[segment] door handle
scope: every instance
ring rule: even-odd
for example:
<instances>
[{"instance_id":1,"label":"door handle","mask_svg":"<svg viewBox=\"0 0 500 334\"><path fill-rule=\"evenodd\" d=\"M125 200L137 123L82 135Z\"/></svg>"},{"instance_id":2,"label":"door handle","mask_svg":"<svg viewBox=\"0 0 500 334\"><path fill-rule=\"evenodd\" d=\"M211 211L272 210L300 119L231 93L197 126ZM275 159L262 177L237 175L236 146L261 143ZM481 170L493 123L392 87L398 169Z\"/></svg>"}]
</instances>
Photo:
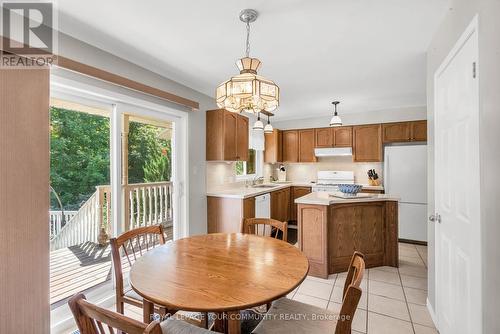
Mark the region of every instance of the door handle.
<instances>
[{"instance_id":1,"label":"door handle","mask_svg":"<svg viewBox=\"0 0 500 334\"><path fill-rule=\"evenodd\" d=\"M429 221L434 222L441 223L441 217L440 215L436 213L437 214L433 214L429 216Z\"/></svg>"}]
</instances>

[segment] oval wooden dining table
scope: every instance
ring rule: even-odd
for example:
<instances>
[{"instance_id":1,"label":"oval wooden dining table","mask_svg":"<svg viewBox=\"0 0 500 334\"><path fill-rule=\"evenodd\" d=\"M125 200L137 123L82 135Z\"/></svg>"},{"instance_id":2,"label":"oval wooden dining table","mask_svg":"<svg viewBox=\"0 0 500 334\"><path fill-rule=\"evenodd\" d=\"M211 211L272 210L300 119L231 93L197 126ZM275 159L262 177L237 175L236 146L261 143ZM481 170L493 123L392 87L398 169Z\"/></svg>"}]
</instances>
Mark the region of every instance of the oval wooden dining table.
<instances>
[{"instance_id":1,"label":"oval wooden dining table","mask_svg":"<svg viewBox=\"0 0 500 334\"><path fill-rule=\"evenodd\" d=\"M224 315L223 330L227 333L240 333L240 322L239 311L268 303L286 295L297 287L306 277L309 267L308 259L294 246L274 238L238 233L228 234L216 233L180 239L158 247L146 253L133 264L130 273L130 282L132 289L144 298L144 319L150 319L153 312L153 303L174 311L178 310L204 312L213 312Z\"/></svg>"}]
</instances>

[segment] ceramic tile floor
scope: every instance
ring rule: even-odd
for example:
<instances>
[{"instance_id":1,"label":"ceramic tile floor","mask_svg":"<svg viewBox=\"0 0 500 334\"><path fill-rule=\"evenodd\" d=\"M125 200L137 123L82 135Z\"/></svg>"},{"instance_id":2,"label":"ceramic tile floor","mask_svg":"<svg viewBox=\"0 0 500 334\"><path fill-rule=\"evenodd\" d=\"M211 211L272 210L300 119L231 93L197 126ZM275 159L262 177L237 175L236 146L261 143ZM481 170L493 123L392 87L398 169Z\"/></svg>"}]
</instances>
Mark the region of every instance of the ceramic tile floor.
<instances>
[{"instance_id":1,"label":"ceramic tile floor","mask_svg":"<svg viewBox=\"0 0 500 334\"><path fill-rule=\"evenodd\" d=\"M400 268L380 267L367 270L361 286L363 293L353 323L353 333L380 334L438 334L436 330L426 307L427 289L427 247L400 243L399 248ZM288 295L288 297L299 301L338 312L340 309L343 285L345 280L346 273L331 275L327 280L309 276L297 289ZM125 305L125 314L140 321L142 317L142 310L133 306ZM60 333L68 333L75 329L73 325ZM109 309L115 309L114 305Z\"/></svg>"},{"instance_id":2,"label":"ceramic tile floor","mask_svg":"<svg viewBox=\"0 0 500 334\"><path fill-rule=\"evenodd\" d=\"M423 246L400 243L399 248L400 268L386 267L380 267L367 270L361 286L363 293L353 323L353 333L382 334L427 334L438 333L436 330L426 307L427 289L427 247ZM342 290L346 275L345 273L331 275L326 279L321 279L309 276L297 289L288 295L289 298L320 307L336 311L340 310Z\"/></svg>"}]
</instances>

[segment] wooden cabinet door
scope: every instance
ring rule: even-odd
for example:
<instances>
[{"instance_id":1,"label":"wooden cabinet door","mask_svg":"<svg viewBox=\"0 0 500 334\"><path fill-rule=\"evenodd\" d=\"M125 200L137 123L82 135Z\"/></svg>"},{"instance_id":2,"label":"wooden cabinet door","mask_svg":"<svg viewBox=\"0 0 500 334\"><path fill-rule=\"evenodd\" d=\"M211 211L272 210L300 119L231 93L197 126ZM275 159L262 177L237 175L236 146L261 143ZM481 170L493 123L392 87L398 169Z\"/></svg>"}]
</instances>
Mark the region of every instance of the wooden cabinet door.
<instances>
[{"instance_id":1,"label":"wooden cabinet door","mask_svg":"<svg viewBox=\"0 0 500 334\"><path fill-rule=\"evenodd\" d=\"M315 140L315 129L307 129L298 131L299 139L299 162L315 162L316 160L314 152Z\"/></svg>"},{"instance_id":2,"label":"wooden cabinet door","mask_svg":"<svg viewBox=\"0 0 500 334\"><path fill-rule=\"evenodd\" d=\"M382 127L380 124L370 125L353 126L353 150L354 156L353 160L356 162L378 162L382 161L382 142L381 131Z\"/></svg>"},{"instance_id":3,"label":"wooden cabinet door","mask_svg":"<svg viewBox=\"0 0 500 334\"><path fill-rule=\"evenodd\" d=\"M332 129L333 131L333 146L336 147L352 147L352 127L337 127Z\"/></svg>"},{"instance_id":4,"label":"wooden cabinet door","mask_svg":"<svg viewBox=\"0 0 500 334\"><path fill-rule=\"evenodd\" d=\"M224 110L209 110L206 114L206 161L215 160L224 160Z\"/></svg>"},{"instance_id":5,"label":"wooden cabinet door","mask_svg":"<svg viewBox=\"0 0 500 334\"><path fill-rule=\"evenodd\" d=\"M249 122L248 118L244 116L238 115L237 120L237 144L236 159L243 161L248 160L249 140Z\"/></svg>"},{"instance_id":6,"label":"wooden cabinet door","mask_svg":"<svg viewBox=\"0 0 500 334\"><path fill-rule=\"evenodd\" d=\"M387 123L382 125L383 139L383 143L398 142L405 142L410 141L411 137L411 131L409 122L399 122L397 123Z\"/></svg>"},{"instance_id":7,"label":"wooden cabinet door","mask_svg":"<svg viewBox=\"0 0 500 334\"><path fill-rule=\"evenodd\" d=\"M298 130L288 130L283 132L283 136L282 140L283 148L283 162L298 162Z\"/></svg>"},{"instance_id":8,"label":"wooden cabinet door","mask_svg":"<svg viewBox=\"0 0 500 334\"><path fill-rule=\"evenodd\" d=\"M426 119L421 121L417 121L411 122L411 135L412 141L427 141L427 123Z\"/></svg>"},{"instance_id":9,"label":"wooden cabinet door","mask_svg":"<svg viewBox=\"0 0 500 334\"><path fill-rule=\"evenodd\" d=\"M267 163L274 163L282 161L282 135L280 130L274 129L272 133L264 133L265 139L264 162Z\"/></svg>"},{"instance_id":10,"label":"wooden cabinet door","mask_svg":"<svg viewBox=\"0 0 500 334\"><path fill-rule=\"evenodd\" d=\"M297 220L297 204L295 204L295 199L299 198L308 194L311 193L311 187L292 187L291 189L290 210L290 220Z\"/></svg>"},{"instance_id":11,"label":"wooden cabinet door","mask_svg":"<svg viewBox=\"0 0 500 334\"><path fill-rule=\"evenodd\" d=\"M291 199L290 187L285 189L279 190L271 192L271 218L281 221L288 221L290 218L290 197Z\"/></svg>"},{"instance_id":12,"label":"wooden cabinet door","mask_svg":"<svg viewBox=\"0 0 500 334\"><path fill-rule=\"evenodd\" d=\"M320 148L325 148L332 147L333 143L333 133L331 128L317 128L319 129L315 129L315 147Z\"/></svg>"},{"instance_id":13,"label":"wooden cabinet door","mask_svg":"<svg viewBox=\"0 0 500 334\"><path fill-rule=\"evenodd\" d=\"M226 111L224 113L224 160L234 161L237 160L237 148L238 138L237 134L238 118L237 114Z\"/></svg>"}]
</instances>

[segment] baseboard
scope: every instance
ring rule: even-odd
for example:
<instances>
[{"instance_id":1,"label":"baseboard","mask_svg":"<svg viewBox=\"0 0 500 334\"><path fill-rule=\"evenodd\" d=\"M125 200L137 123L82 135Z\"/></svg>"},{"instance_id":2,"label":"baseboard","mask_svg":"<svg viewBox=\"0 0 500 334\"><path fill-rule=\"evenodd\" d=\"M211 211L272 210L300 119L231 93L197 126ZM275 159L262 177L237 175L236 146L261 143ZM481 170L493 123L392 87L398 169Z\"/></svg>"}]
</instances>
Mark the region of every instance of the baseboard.
<instances>
[{"instance_id":1,"label":"baseboard","mask_svg":"<svg viewBox=\"0 0 500 334\"><path fill-rule=\"evenodd\" d=\"M435 327L439 330L437 320L437 318L433 308L428 299L427 297L426 301L426 305L430 315Z\"/></svg>"},{"instance_id":2,"label":"baseboard","mask_svg":"<svg viewBox=\"0 0 500 334\"><path fill-rule=\"evenodd\" d=\"M402 243L406 243L420 245L427 246L427 242L425 241L420 241L408 239L401 239L401 238L397 240Z\"/></svg>"}]
</instances>

